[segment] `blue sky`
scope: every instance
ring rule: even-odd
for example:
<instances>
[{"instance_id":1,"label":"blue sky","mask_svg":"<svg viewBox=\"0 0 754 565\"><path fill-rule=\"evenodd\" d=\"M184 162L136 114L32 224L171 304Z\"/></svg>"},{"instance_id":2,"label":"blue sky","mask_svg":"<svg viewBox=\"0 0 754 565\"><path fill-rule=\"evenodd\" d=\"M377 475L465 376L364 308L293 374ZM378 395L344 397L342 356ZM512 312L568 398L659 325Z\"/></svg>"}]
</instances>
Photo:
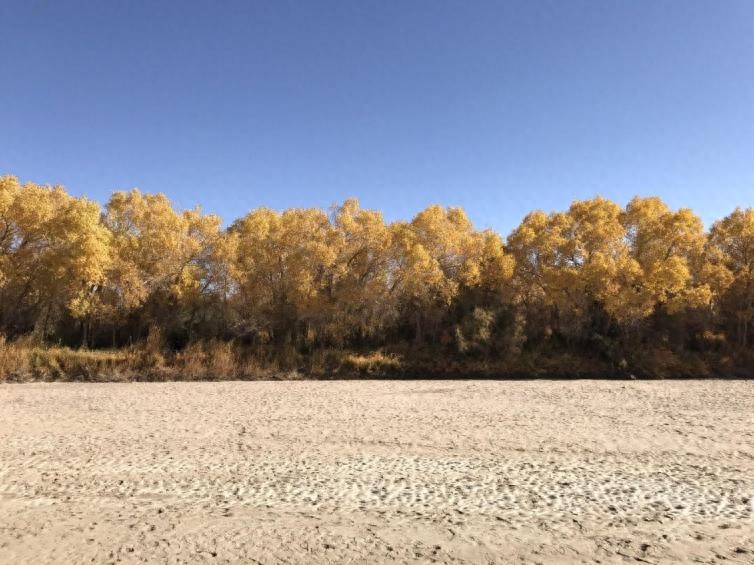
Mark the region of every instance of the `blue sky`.
<instances>
[{"instance_id":1,"label":"blue sky","mask_svg":"<svg viewBox=\"0 0 754 565\"><path fill-rule=\"evenodd\" d=\"M64 185L73 193L105 201L112 190L132 188L165 193L180 207L199 205L229 221L256 207L328 206L353 195L391 219L408 218L430 203L464 206L476 225L508 233L530 209L565 209L571 200L601 194L625 204L634 194L659 194L674 207L691 206L707 223L739 206L754 206L754 2L750 0L496 1L405 0L216 2L118 0L90 1L3 0L0 4L3 43L0 53L0 174L13 173L23 180Z\"/></svg>"}]
</instances>

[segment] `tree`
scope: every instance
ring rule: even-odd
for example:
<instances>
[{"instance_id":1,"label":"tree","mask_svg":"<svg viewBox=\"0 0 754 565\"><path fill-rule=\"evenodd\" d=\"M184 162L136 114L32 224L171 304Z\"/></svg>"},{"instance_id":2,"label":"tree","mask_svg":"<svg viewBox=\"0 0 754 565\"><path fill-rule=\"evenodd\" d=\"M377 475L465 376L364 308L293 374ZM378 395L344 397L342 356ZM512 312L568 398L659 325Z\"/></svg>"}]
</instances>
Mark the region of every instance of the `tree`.
<instances>
[{"instance_id":1,"label":"tree","mask_svg":"<svg viewBox=\"0 0 754 565\"><path fill-rule=\"evenodd\" d=\"M222 237L220 220L216 215L203 215L199 209L180 212L174 210L169 200L162 194L144 194L135 189L128 192L115 192L107 204L103 222L112 235L111 251L112 259L104 308L116 322L115 329L134 322L130 336L141 337L150 325L159 324L170 327L165 329L190 337L192 326L195 321L202 294L218 289L218 275L225 271L219 264L227 255L223 248L228 244Z\"/></svg>"},{"instance_id":2,"label":"tree","mask_svg":"<svg viewBox=\"0 0 754 565\"><path fill-rule=\"evenodd\" d=\"M556 332L568 341L585 339L588 330L605 333L610 320L604 313L615 317L618 313L616 307L620 302L613 299L621 287L620 277L635 271L635 266L630 260L621 222L621 210L618 205L598 196L593 200L575 201L566 212L547 214L540 211L529 214L508 239L509 249L516 259L519 299L527 310L527 318L532 321L538 320L541 327L534 332L544 337Z\"/></svg>"},{"instance_id":3,"label":"tree","mask_svg":"<svg viewBox=\"0 0 754 565\"><path fill-rule=\"evenodd\" d=\"M752 341L750 328L754 319L754 208L743 209L737 208L734 212L713 224L710 234L707 255L711 264L708 270L708 276L713 286L720 293L723 310L734 327L733 332L739 345L746 348Z\"/></svg>"},{"instance_id":4,"label":"tree","mask_svg":"<svg viewBox=\"0 0 754 565\"><path fill-rule=\"evenodd\" d=\"M391 226L393 233L394 270L392 287L406 316L413 319L415 342L423 341L427 330L432 342L437 340L440 322L447 313L450 306L463 290L483 286L494 293L511 277L513 261L505 252L501 240L490 232L476 232L465 213L459 208L443 208L439 206L432 206L419 213L409 224L399 222Z\"/></svg>"},{"instance_id":5,"label":"tree","mask_svg":"<svg viewBox=\"0 0 754 565\"><path fill-rule=\"evenodd\" d=\"M87 320L96 306L98 291L104 281L109 258L108 251L109 235L99 222L100 210L97 204L84 198L72 198L60 187L46 187L28 183L21 187L15 177L1 177L0 182L0 297L4 306L0 319L4 331L13 335L33 330L42 338L53 332L61 317L67 314L78 320ZM84 342L87 326L84 322Z\"/></svg>"},{"instance_id":6,"label":"tree","mask_svg":"<svg viewBox=\"0 0 754 565\"><path fill-rule=\"evenodd\" d=\"M262 208L253 211L232 226L231 231L237 239L234 273L239 291L236 300L240 321L241 333L265 339L272 338L279 344L296 342L300 338L307 340L312 326L320 326L329 318L332 305L327 299L328 277L336 260L337 253L333 244L338 237L324 212L316 209L290 209L281 214L269 209Z\"/></svg>"},{"instance_id":7,"label":"tree","mask_svg":"<svg viewBox=\"0 0 754 565\"><path fill-rule=\"evenodd\" d=\"M673 212L658 197L642 198L636 197L627 206L623 219L629 241L631 256L641 269L633 283L640 297L637 303L638 315L646 317L658 306L665 308L671 313L679 312L689 308L702 307L709 304L712 290L703 281L703 255L706 238L701 220L688 209L683 209Z\"/></svg>"},{"instance_id":8,"label":"tree","mask_svg":"<svg viewBox=\"0 0 754 565\"><path fill-rule=\"evenodd\" d=\"M330 321L327 333L336 344L342 344L347 340L361 340L374 337L396 318L394 295L389 292L392 278L390 268L392 233L379 212L361 209L357 200L349 199L343 205L334 208L332 221L335 234L332 243L336 253L333 265L328 272L326 283L326 299L330 306Z\"/></svg>"}]
</instances>

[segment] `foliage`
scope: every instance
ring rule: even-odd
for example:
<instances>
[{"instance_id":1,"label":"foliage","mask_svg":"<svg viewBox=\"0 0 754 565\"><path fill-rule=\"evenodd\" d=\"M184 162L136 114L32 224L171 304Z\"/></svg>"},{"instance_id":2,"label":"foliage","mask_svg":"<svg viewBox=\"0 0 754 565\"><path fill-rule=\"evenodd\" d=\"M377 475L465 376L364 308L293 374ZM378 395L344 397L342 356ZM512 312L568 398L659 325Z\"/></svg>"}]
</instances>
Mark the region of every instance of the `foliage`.
<instances>
[{"instance_id":1,"label":"foliage","mask_svg":"<svg viewBox=\"0 0 754 565\"><path fill-rule=\"evenodd\" d=\"M477 230L461 208L430 206L408 221L386 223L379 212L362 208L354 198L330 209L253 210L224 229L220 218L197 209L178 211L163 194L144 194L137 190L114 193L104 208L85 198L70 196L60 187L42 186L0 176L0 335L0 373L5 375L87 367L90 374L119 364L122 370L191 378L240 378L256 371L300 371L320 374L397 374L423 370L451 373L473 367L481 372L548 373L558 361L584 373L600 367L617 373L690 371L735 373L750 357L754 316L754 209L737 209L705 231L700 219L689 209L672 210L657 197L632 199L625 207L600 197L574 202L566 211L529 213L505 240L492 230Z\"/></svg>"}]
</instances>

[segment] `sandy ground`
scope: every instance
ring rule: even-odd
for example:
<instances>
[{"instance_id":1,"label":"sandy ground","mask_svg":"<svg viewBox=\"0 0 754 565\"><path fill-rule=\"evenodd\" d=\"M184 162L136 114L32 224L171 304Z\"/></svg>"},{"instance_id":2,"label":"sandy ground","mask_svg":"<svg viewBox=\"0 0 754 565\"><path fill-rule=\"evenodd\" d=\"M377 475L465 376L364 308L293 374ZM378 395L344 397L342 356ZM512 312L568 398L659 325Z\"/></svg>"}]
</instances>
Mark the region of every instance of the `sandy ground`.
<instances>
[{"instance_id":1,"label":"sandy ground","mask_svg":"<svg viewBox=\"0 0 754 565\"><path fill-rule=\"evenodd\" d=\"M208 562L213 563L423 562L476 563L642 563L699 562L754 563L754 382L316 382L0 385L0 563Z\"/></svg>"}]
</instances>

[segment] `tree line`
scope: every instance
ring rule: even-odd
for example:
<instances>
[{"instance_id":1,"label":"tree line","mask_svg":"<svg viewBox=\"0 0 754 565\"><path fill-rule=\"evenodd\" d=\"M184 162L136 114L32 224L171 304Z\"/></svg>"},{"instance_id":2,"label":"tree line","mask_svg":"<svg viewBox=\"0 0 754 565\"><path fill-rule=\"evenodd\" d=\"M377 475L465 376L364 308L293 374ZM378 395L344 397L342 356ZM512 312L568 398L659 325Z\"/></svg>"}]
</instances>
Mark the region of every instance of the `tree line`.
<instances>
[{"instance_id":1,"label":"tree line","mask_svg":"<svg viewBox=\"0 0 754 565\"><path fill-rule=\"evenodd\" d=\"M40 342L96 349L130 347L158 331L168 348L178 351L201 340L216 340L267 352L292 351L302 355L325 349L397 351L407 360L424 358L484 360L525 372L548 358L560 358L564 373L576 359L592 359L598 367L624 371L661 364L663 359L697 359L722 371L733 371L751 361L754 308L754 208L737 209L707 229L690 209L671 210L659 197L635 198L624 206L600 197L575 202L564 212L531 212L505 239L491 230L476 230L461 208L430 206L408 221L385 222L379 211L363 209L352 199L330 209L256 209L224 228L220 218L197 209L178 211L163 194L146 194L136 190L114 193L105 205L66 193L63 188L20 183L14 176L0 177L0 333L10 340L29 335Z\"/></svg>"}]
</instances>

